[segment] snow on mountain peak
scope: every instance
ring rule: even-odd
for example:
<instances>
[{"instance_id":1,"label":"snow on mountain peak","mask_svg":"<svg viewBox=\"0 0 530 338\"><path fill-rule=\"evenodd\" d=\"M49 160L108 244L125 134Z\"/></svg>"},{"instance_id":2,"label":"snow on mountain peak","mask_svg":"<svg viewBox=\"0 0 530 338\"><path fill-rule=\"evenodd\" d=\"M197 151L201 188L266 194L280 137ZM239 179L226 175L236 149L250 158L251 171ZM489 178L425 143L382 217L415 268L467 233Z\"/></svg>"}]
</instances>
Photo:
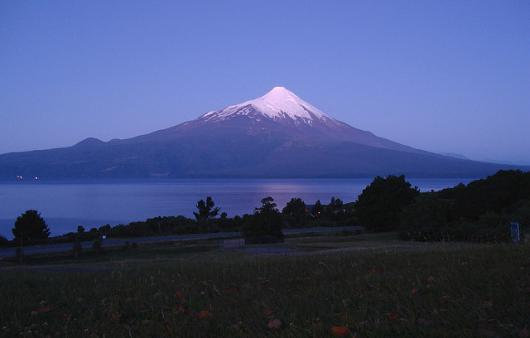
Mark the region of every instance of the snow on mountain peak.
<instances>
[{"instance_id":1,"label":"snow on mountain peak","mask_svg":"<svg viewBox=\"0 0 530 338\"><path fill-rule=\"evenodd\" d=\"M238 104L229 106L221 110L209 112L200 117L203 119L210 120L223 120L230 117L245 115L249 115L256 112L267 117L275 120L288 118L296 121L300 121L310 124L316 119L323 119L327 120L331 118L317 108L302 99L295 94L284 87L279 86L274 88L261 97Z\"/></svg>"}]
</instances>

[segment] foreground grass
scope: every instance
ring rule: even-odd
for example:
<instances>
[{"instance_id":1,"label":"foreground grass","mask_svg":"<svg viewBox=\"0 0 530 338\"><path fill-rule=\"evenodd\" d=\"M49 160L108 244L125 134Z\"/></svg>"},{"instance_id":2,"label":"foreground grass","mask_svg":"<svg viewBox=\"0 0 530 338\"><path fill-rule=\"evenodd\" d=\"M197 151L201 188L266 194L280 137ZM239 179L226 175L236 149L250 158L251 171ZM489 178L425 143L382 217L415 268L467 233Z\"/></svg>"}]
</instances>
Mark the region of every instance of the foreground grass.
<instances>
[{"instance_id":1,"label":"foreground grass","mask_svg":"<svg viewBox=\"0 0 530 338\"><path fill-rule=\"evenodd\" d=\"M422 336L443 337L526 336L530 327L530 248L523 246L491 245L448 249L443 246L416 252L353 252L285 257L242 256L236 253L212 252L152 263L138 262L124 263L109 270L90 272L42 272L14 270L0 270L0 336L138 337L181 336L186 337L247 336L325 337L331 335L331 326L345 326L350 332L345 336L368 337L401 337Z\"/></svg>"}]
</instances>

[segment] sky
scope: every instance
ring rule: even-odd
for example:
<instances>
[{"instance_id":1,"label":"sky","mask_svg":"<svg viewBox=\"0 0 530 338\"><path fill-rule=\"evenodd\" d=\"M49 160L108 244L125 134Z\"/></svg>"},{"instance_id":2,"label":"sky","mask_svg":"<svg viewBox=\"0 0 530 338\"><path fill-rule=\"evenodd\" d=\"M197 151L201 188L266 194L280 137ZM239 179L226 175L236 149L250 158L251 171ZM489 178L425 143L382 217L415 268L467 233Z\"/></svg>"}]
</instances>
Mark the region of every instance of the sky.
<instances>
[{"instance_id":1,"label":"sky","mask_svg":"<svg viewBox=\"0 0 530 338\"><path fill-rule=\"evenodd\" d=\"M96 1L7 1L0 1L0 153L69 146L91 136L106 140L136 136L193 119L205 112L261 96L275 86L284 86L330 115L353 126L408 145L435 152L460 154L473 159L530 164L530 1L449 0L445 1L289 1L231 1Z\"/></svg>"}]
</instances>

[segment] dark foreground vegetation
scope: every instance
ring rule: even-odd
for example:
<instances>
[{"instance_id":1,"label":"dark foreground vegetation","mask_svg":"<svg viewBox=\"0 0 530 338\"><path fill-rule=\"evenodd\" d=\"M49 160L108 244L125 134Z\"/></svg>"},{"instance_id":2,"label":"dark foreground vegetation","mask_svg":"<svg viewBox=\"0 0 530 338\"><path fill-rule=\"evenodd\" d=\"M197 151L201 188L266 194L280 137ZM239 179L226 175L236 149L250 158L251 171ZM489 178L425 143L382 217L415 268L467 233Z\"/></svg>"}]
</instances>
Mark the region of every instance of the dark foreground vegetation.
<instances>
[{"instance_id":1,"label":"dark foreground vegetation","mask_svg":"<svg viewBox=\"0 0 530 338\"><path fill-rule=\"evenodd\" d=\"M92 228L87 231L82 225L78 226L77 232L68 233L60 236L49 238L50 230L43 217L36 210L28 210L18 218L12 231L14 238L11 242L0 236L0 245L21 246L35 244L43 244L88 241L96 241L102 238L121 238L208 233L226 231L240 231L252 242L270 242L281 241L283 237L282 229L286 227L290 228L303 227L356 225L353 203L346 204L338 198L333 197L327 205L318 201L313 205L307 205L299 198L292 198L281 211L271 197L262 198L260 207L256 208L254 213L241 216L228 217L225 212L221 212L211 197L197 202L193 218L182 216L174 216L156 217L141 221L113 226L107 224L97 228Z\"/></svg>"},{"instance_id":2,"label":"dark foreground vegetation","mask_svg":"<svg viewBox=\"0 0 530 338\"><path fill-rule=\"evenodd\" d=\"M371 252L351 251L337 254L271 257L244 256L231 252L188 256L178 259L100 265L100 269L91 270L87 266L50 272L18 269L0 271L0 336L9 337L65 337L160 337L164 336L193 337L257 337L266 335L292 337L528 337L530 326L530 248L525 245L516 246L501 244L453 247L446 245L437 249L436 244L427 250L400 252Z\"/></svg>"},{"instance_id":3,"label":"dark foreground vegetation","mask_svg":"<svg viewBox=\"0 0 530 338\"><path fill-rule=\"evenodd\" d=\"M530 172L526 173L519 171L501 171L496 174L485 179L474 181L466 185L461 184L453 188L446 189L436 192L423 193L417 196L414 201L405 207L400 215L400 229L402 238L407 239L431 241L454 241L497 242L510 240L509 223L514 222L520 223L523 235L530 227Z\"/></svg>"},{"instance_id":4,"label":"dark foreground vegetation","mask_svg":"<svg viewBox=\"0 0 530 338\"><path fill-rule=\"evenodd\" d=\"M435 241L503 242L511 240L509 224L513 222L520 223L523 236L530 225L530 172L524 173L520 171L499 171L495 175L469 183L435 192L420 192L406 181L404 176L377 177L362 193L355 204L355 214L360 224L370 231L400 231L401 238L406 240Z\"/></svg>"}]
</instances>

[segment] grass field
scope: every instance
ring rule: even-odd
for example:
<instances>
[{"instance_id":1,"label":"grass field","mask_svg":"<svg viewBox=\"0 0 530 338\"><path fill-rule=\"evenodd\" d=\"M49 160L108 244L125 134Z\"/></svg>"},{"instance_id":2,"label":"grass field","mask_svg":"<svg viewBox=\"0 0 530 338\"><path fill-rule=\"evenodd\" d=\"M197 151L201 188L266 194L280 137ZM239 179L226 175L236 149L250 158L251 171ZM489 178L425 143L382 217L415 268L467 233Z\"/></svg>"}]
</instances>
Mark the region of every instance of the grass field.
<instances>
[{"instance_id":1,"label":"grass field","mask_svg":"<svg viewBox=\"0 0 530 338\"><path fill-rule=\"evenodd\" d=\"M278 246L294 249L286 255L267 255L218 250L215 245L201 243L189 244L188 250L178 245L137 249L132 251L109 253L102 258L25 267L4 266L0 271L0 336L137 337L177 336L182 337L255 337L264 336L303 337L352 336L361 337L524 337L529 335L530 323L530 248L526 246L407 243L394 240L391 235L373 237L369 236L338 236L294 238Z\"/></svg>"}]
</instances>

